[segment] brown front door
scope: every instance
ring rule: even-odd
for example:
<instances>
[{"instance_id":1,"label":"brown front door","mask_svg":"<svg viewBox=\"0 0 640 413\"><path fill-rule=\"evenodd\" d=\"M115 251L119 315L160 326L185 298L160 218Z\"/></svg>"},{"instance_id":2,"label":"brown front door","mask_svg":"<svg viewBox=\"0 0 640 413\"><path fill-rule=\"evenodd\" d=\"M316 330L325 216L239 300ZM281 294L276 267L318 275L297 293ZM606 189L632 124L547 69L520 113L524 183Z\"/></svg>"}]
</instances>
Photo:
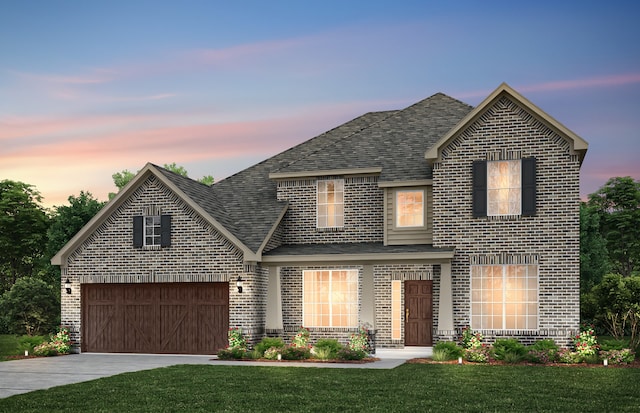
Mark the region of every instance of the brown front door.
<instances>
[{"instance_id":1,"label":"brown front door","mask_svg":"<svg viewBox=\"0 0 640 413\"><path fill-rule=\"evenodd\" d=\"M432 341L433 320L432 313L432 280L421 281L405 281L405 346L432 346Z\"/></svg>"},{"instance_id":2,"label":"brown front door","mask_svg":"<svg viewBox=\"0 0 640 413\"><path fill-rule=\"evenodd\" d=\"M155 284L82 284L82 351L91 352L171 353L192 354L214 354L227 345L228 320L228 283L159 283Z\"/></svg>"}]
</instances>

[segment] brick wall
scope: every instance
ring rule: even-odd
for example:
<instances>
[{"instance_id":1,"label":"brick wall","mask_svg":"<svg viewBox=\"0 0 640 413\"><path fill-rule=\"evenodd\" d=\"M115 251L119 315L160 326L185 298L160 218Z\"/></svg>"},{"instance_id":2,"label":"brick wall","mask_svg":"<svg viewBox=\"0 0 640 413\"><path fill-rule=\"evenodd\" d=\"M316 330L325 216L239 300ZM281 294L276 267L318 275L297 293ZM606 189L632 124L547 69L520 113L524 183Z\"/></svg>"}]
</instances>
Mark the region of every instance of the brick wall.
<instances>
[{"instance_id":1,"label":"brick wall","mask_svg":"<svg viewBox=\"0 0 640 413\"><path fill-rule=\"evenodd\" d=\"M316 229L316 179L303 179L278 182L278 200L289 200L289 208L282 222L282 243L287 244L294 244L356 242L383 242L383 190L378 187L378 179L374 176L365 176L361 177L348 177L344 179L344 227L339 229ZM330 179L343 177L328 177L322 179Z\"/></svg>"},{"instance_id":2,"label":"brick wall","mask_svg":"<svg viewBox=\"0 0 640 413\"><path fill-rule=\"evenodd\" d=\"M508 257L537 256L539 260L539 331L530 333L520 333L521 338L552 337L560 344L567 345L569 337L579 326L579 162L576 155L570 153L569 143L505 96L443 150L442 162L434 167L434 247L456 247L456 253L452 265L454 324L458 329L470 324L470 257L496 254ZM537 217L494 218L473 218L472 213L472 161L485 160L509 155L519 157L535 157L537 161ZM516 336L518 332L487 332L488 338L502 334Z\"/></svg>"},{"instance_id":3,"label":"brick wall","mask_svg":"<svg viewBox=\"0 0 640 413\"><path fill-rule=\"evenodd\" d=\"M194 211L167 188L156 178L152 176L143 183L138 190L105 220L95 233L69 256L66 268L62 269L62 280L69 278L72 283L72 294L66 294L62 284L62 324L70 327L73 341L80 344L81 337L80 296L80 283L98 282L102 283L167 282L230 282L230 325L240 325L247 328L250 334L260 334L264 325L266 278L257 268L243 266L243 253L223 237ZM147 250L133 247L132 240L133 230L132 226L133 216L144 214L144 209L151 205L160 209L161 213L172 215L172 246L156 250ZM237 292L235 281L241 275L248 287L241 295Z\"/></svg>"}]
</instances>

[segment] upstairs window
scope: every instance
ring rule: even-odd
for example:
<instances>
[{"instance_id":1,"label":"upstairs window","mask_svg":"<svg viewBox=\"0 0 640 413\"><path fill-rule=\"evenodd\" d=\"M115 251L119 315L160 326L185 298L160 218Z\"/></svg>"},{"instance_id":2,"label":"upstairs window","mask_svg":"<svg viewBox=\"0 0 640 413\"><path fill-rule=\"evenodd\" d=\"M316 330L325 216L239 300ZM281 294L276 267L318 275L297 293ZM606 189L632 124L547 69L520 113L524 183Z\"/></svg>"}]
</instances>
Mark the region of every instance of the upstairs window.
<instances>
[{"instance_id":1,"label":"upstairs window","mask_svg":"<svg viewBox=\"0 0 640 413\"><path fill-rule=\"evenodd\" d=\"M171 245L171 215L151 215L149 216L137 216L133 217L133 241L134 247L139 248L143 247L153 249L163 247L167 247Z\"/></svg>"},{"instance_id":2,"label":"upstairs window","mask_svg":"<svg viewBox=\"0 0 640 413\"><path fill-rule=\"evenodd\" d=\"M473 217L500 216L536 216L537 193L536 184L536 158L524 158L519 160L489 161L473 161Z\"/></svg>"},{"instance_id":3,"label":"upstairs window","mask_svg":"<svg viewBox=\"0 0 640 413\"><path fill-rule=\"evenodd\" d=\"M342 228L344 224L344 180L340 179L322 180L317 182L317 228Z\"/></svg>"},{"instance_id":4,"label":"upstairs window","mask_svg":"<svg viewBox=\"0 0 640 413\"><path fill-rule=\"evenodd\" d=\"M396 193L396 227L400 228L419 227L424 226L424 190L398 190Z\"/></svg>"}]
</instances>

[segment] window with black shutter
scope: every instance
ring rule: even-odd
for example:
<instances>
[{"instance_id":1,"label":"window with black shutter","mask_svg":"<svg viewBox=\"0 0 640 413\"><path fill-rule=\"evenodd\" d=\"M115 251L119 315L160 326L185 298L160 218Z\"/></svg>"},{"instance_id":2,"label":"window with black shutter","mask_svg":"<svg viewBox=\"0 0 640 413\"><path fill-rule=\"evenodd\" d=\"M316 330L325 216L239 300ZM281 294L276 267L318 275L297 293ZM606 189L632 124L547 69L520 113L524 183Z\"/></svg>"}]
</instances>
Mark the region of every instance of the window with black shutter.
<instances>
[{"instance_id":1,"label":"window with black shutter","mask_svg":"<svg viewBox=\"0 0 640 413\"><path fill-rule=\"evenodd\" d=\"M133 216L133 244L135 248L150 247L167 247L171 245L171 215L152 215L148 216Z\"/></svg>"}]
</instances>

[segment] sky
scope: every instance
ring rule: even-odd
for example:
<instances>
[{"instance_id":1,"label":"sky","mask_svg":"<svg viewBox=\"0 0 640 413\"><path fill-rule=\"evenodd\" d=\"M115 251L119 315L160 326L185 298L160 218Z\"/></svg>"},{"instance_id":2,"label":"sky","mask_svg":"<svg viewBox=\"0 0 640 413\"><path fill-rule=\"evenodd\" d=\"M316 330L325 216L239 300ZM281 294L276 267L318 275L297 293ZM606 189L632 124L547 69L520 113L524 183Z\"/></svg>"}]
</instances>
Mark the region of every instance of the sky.
<instances>
[{"instance_id":1,"label":"sky","mask_svg":"<svg viewBox=\"0 0 640 413\"><path fill-rule=\"evenodd\" d=\"M404 108L439 91L475 106L504 81L590 144L582 169L580 194L583 199L615 176L640 176L640 2L618 1L425 1L192 1L0 1L0 178L26 182L42 194L45 207L66 205L68 197L86 190L101 201L116 190L111 175L125 169L136 173L147 163L182 165L195 180L208 174L219 180L367 112Z\"/></svg>"}]
</instances>

